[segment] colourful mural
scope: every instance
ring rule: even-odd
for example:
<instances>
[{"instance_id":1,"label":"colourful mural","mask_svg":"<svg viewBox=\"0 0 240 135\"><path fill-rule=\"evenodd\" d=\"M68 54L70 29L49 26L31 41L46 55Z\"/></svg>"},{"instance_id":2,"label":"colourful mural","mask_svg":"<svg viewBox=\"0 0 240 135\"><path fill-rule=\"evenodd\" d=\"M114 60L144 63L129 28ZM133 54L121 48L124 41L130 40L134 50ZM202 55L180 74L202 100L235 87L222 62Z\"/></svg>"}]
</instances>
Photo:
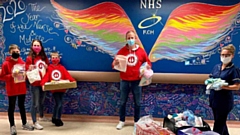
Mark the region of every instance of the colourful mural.
<instances>
[{"instance_id":1,"label":"colourful mural","mask_svg":"<svg viewBox=\"0 0 240 135\"><path fill-rule=\"evenodd\" d=\"M130 30L135 31L137 36L137 42L146 52L153 63L152 67L155 73L187 73L206 74L210 73L214 65L220 62L218 51L223 46L230 44L234 44L236 48L236 56L233 62L238 62L240 52L238 39L240 38L239 30L240 22L240 4L238 0L234 0L230 1L224 0L220 2L216 0L209 2L202 0L197 2L194 0L178 2L140 0L129 3L127 0L119 1L114 0L110 1L91 1L71 0L67 1L61 0L41 0L41 2L33 2L29 0L10 0L12 1L3 0L0 6L0 65L8 54L7 46L13 43L19 45L21 49L21 57L25 59L29 51L29 46L34 38L42 41L48 55L52 51L59 51L62 57L61 62L65 65L68 70L83 71L90 71L117 72L110 67L114 57L120 48L126 44L125 33ZM235 64L240 66L240 62ZM81 63L89 63L87 64L79 64Z\"/></svg>"},{"instance_id":2,"label":"colourful mural","mask_svg":"<svg viewBox=\"0 0 240 135\"><path fill-rule=\"evenodd\" d=\"M240 3L232 6L220 6L194 2L190 3L184 4L175 9L170 15L162 31L154 45L149 55L152 62L162 59L167 59L182 62L187 60L190 58L195 57L199 55L211 55L217 52L219 48L225 44L221 42L225 40L225 39L232 40L230 36L235 31L239 30L240 20L239 22L240 14Z\"/></svg>"},{"instance_id":3,"label":"colourful mural","mask_svg":"<svg viewBox=\"0 0 240 135\"><path fill-rule=\"evenodd\" d=\"M221 6L203 3L193 2L182 5L173 10L168 19L164 27L153 46L149 55L151 62L155 62L162 59L166 59L180 62L184 62L188 60L199 56L202 57L201 64L206 64L206 60L205 58L217 53L219 48L225 45L223 42L226 38L230 44L231 38L231 34L238 30L240 24L239 17L240 3L232 6ZM125 35L126 31L135 29L131 22L131 20L124 11L124 9L118 4L111 2L104 2L82 10L71 10L63 7L53 0L51 1L63 23L65 28L74 35L81 41L85 41L97 47L110 55L114 56L119 49L125 44ZM162 17L154 14L152 17L145 19L145 21L140 22L138 26L140 28L147 28L161 21ZM152 24L146 26L142 26L146 20L153 20ZM141 41L140 44L142 46Z\"/></svg>"},{"instance_id":4,"label":"colourful mural","mask_svg":"<svg viewBox=\"0 0 240 135\"><path fill-rule=\"evenodd\" d=\"M128 30L135 30L133 24L128 16L125 12L123 8L117 4L112 2L106 2L100 3L94 6L81 10L71 10L63 7L53 0L51 0L52 5L56 8L56 11L64 25L66 33L70 32L73 35L77 37L74 39L76 46L72 47L77 47L81 42L85 42L96 47L114 57L118 50L125 45L125 35ZM143 47L139 39L138 44Z\"/></svg>"}]
</instances>

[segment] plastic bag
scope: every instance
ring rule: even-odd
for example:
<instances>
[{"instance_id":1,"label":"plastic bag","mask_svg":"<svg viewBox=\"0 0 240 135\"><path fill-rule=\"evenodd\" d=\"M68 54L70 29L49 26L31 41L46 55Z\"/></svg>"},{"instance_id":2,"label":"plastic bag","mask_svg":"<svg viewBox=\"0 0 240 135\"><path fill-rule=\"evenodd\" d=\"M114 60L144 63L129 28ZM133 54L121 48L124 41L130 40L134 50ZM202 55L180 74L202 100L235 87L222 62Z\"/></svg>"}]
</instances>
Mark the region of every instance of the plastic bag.
<instances>
[{"instance_id":1,"label":"plastic bag","mask_svg":"<svg viewBox=\"0 0 240 135\"><path fill-rule=\"evenodd\" d=\"M147 69L147 64L148 66L147 62L145 62L141 65L140 70L140 76L142 77L140 81L139 86L145 86L151 84L152 81L153 71L152 69Z\"/></svg>"},{"instance_id":2,"label":"plastic bag","mask_svg":"<svg viewBox=\"0 0 240 135\"><path fill-rule=\"evenodd\" d=\"M28 79L31 84L36 81L40 81L41 79L41 78L38 68L34 68L33 70L29 71L26 72L27 76Z\"/></svg>"},{"instance_id":3,"label":"plastic bag","mask_svg":"<svg viewBox=\"0 0 240 135\"><path fill-rule=\"evenodd\" d=\"M122 72L126 72L127 68L127 56L121 55L117 55L115 59L119 61L119 64L114 66L114 70L115 69Z\"/></svg>"},{"instance_id":4,"label":"plastic bag","mask_svg":"<svg viewBox=\"0 0 240 135\"><path fill-rule=\"evenodd\" d=\"M135 128L136 126L135 132L134 130L135 135L175 135L174 133L170 131L165 128L162 128L161 124L159 123L161 122L158 122L154 121L151 115L147 115L149 116L145 116L139 119L138 123L137 121Z\"/></svg>"},{"instance_id":5,"label":"plastic bag","mask_svg":"<svg viewBox=\"0 0 240 135\"><path fill-rule=\"evenodd\" d=\"M14 83L19 83L27 81L26 80L25 68L25 64L16 64L13 66L12 73L17 73L17 76L14 77Z\"/></svg>"},{"instance_id":6,"label":"plastic bag","mask_svg":"<svg viewBox=\"0 0 240 135\"><path fill-rule=\"evenodd\" d=\"M194 113L190 110L187 110L183 112L183 119L186 120L187 123L191 126L195 126L195 117Z\"/></svg>"}]
</instances>

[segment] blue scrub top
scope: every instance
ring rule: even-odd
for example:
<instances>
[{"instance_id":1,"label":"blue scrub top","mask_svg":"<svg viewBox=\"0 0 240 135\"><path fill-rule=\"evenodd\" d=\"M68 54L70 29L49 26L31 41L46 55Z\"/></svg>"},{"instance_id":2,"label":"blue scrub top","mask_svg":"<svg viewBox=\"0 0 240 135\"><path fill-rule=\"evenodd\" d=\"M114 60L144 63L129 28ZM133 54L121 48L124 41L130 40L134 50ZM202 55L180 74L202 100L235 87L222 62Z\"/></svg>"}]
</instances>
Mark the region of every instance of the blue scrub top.
<instances>
[{"instance_id":1,"label":"blue scrub top","mask_svg":"<svg viewBox=\"0 0 240 135\"><path fill-rule=\"evenodd\" d=\"M232 85L236 83L240 83L240 75L239 70L237 67L236 68L232 62L228 64L225 69L221 70L221 68L222 64L217 64L213 69L209 77L212 78L221 78L221 79L226 81L229 85ZM233 94L231 90L225 90L223 89L218 91L212 90L211 90L209 98L210 103L210 107L215 108L228 109L232 109L233 107Z\"/></svg>"}]
</instances>

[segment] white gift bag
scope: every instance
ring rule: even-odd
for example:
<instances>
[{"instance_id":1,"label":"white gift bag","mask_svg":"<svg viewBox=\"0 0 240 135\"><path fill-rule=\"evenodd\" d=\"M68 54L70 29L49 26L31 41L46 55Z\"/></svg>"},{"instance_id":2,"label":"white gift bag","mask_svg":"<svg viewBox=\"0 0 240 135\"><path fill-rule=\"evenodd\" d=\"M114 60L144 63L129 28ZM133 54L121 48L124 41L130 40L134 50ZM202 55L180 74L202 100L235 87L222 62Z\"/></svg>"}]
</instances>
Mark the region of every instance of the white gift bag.
<instances>
[{"instance_id":1,"label":"white gift bag","mask_svg":"<svg viewBox=\"0 0 240 135\"><path fill-rule=\"evenodd\" d=\"M114 66L114 70L115 69L122 72L126 72L127 68L127 56L121 55L117 55L115 59L118 60L119 60L119 64Z\"/></svg>"},{"instance_id":2,"label":"white gift bag","mask_svg":"<svg viewBox=\"0 0 240 135\"><path fill-rule=\"evenodd\" d=\"M30 71L28 71L26 72L27 76L28 79L31 84L36 81L40 81L41 79L41 77L39 73L39 69L37 68L34 69Z\"/></svg>"}]
</instances>

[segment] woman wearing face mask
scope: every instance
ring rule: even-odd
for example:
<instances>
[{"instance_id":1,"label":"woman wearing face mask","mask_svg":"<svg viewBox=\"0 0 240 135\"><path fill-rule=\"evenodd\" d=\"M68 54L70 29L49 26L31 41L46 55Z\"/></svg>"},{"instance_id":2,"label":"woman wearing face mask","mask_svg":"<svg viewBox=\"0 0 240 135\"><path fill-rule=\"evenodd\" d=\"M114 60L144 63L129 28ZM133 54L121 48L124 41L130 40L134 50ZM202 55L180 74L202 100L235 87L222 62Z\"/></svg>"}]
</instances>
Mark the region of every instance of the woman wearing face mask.
<instances>
[{"instance_id":1,"label":"woman wearing face mask","mask_svg":"<svg viewBox=\"0 0 240 135\"><path fill-rule=\"evenodd\" d=\"M212 109L214 117L214 125L213 130L221 135L229 135L227 125L226 123L228 114L232 109L234 104L233 101L233 95L232 91L235 90L239 90L240 88L240 77L238 69L234 65L232 61L235 51L235 47L231 44L227 46L226 46L221 49L221 56L220 58L222 63L216 65L210 75L211 78L220 78L225 81L230 85L226 86L220 86L220 88L216 90L211 90L209 98L210 104L210 106Z\"/></svg>"},{"instance_id":2,"label":"woman wearing face mask","mask_svg":"<svg viewBox=\"0 0 240 135\"><path fill-rule=\"evenodd\" d=\"M147 68L151 69L151 63L145 51L136 44L136 35L134 31L127 31L126 36L127 44L122 48L121 48L117 54L118 55L122 55L127 56L128 61L127 64L127 68L126 72L120 72L120 79L121 77L120 86L120 110L119 108L120 121L116 127L119 131L124 125L125 120L126 102L127 102L130 91L132 92L134 100L134 122L138 121L140 117L140 110L141 92L141 88L139 85L140 79L140 74L139 70L141 65L145 62L149 63L148 64ZM113 64L112 62L112 67L119 64L119 63L118 59L114 59Z\"/></svg>"},{"instance_id":3,"label":"woman wearing face mask","mask_svg":"<svg viewBox=\"0 0 240 135\"><path fill-rule=\"evenodd\" d=\"M45 53L44 48L41 41L39 40L33 40L31 46L29 54L27 58L26 59L26 70L31 70L35 68L38 68L40 73L40 76L43 77L46 71L48 64L49 66L49 61ZM35 129L42 130L43 128L37 121L36 117L36 113L39 111L40 118L38 120L47 121L47 118L44 117L44 112L43 114L44 108L44 106L43 106L46 94L47 93L43 91L41 86L40 83L42 81L36 81L31 84L30 85L30 89L32 97L32 101L31 114L33 122L33 125Z\"/></svg>"},{"instance_id":4,"label":"woman wearing face mask","mask_svg":"<svg viewBox=\"0 0 240 135\"><path fill-rule=\"evenodd\" d=\"M9 46L9 54L12 56L7 57L5 61L2 65L2 71L0 76L2 80L6 82L6 94L7 92L9 106L8 107L8 116L10 125L10 129L11 135L16 135L17 133L14 118L14 113L16 101L17 97L18 99L18 106L20 111L20 115L22 120L22 126L24 130L34 130L34 128L30 125L27 122L26 114L25 111L25 107L24 102L25 104L26 90L26 84L25 79L22 80L18 82L14 81L14 78L17 78L18 75L22 76L21 72L16 71L14 68L15 65L22 65L23 71L25 62L20 58L20 51L18 46L14 44L13 44ZM14 69L15 71L12 70Z\"/></svg>"}]
</instances>

